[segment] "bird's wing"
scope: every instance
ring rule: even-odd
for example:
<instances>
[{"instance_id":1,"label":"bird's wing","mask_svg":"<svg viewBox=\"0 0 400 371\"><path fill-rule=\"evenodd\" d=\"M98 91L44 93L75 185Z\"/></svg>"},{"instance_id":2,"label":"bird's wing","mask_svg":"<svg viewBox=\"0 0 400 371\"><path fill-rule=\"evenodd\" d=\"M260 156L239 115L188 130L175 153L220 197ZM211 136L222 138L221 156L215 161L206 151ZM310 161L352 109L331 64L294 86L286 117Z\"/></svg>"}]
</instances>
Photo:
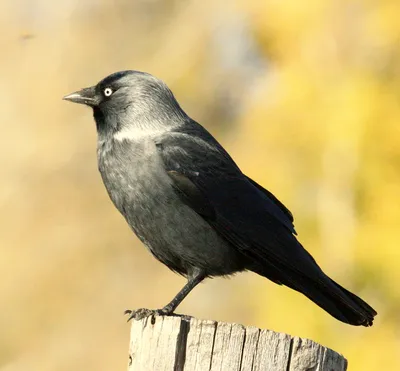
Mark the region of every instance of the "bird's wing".
<instances>
[{"instance_id":1,"label":"bird's wing","mask_svg":"<svg viewBox=\"0 0 400 371\"><path fill-rule=\"evenodd\" d=\"M293 223L294 219L293 215L289 209L269 191L268 190L264 188L252 179L250 177L246 176L249 181L259 190L262 192L276 204L285 214L289 220Z\"/></svg>"},{"instance_id":2,"label":"bird's wing","mask_svg":"<svg viewBox=\"0 0 400 371\"><path fill-rule=\"evenodd\" d=\"M211 136L205 140L201 137L183 133L171 133L157 141L157 147L166 170L172 180L173 186L181 196L183 201L187 204L206 220L215 230L235 247L250 258L268 263L274 271L279 273L277 277L274 273L274 278L279 280L282 276L294 271L307 274L307 271L314 275L319 269L314 260L295 238L295 233L291 218L282 209L281 204L260 189L244 175L229 156L216 141L210 142Z\"/></svg>"}]
</instances>

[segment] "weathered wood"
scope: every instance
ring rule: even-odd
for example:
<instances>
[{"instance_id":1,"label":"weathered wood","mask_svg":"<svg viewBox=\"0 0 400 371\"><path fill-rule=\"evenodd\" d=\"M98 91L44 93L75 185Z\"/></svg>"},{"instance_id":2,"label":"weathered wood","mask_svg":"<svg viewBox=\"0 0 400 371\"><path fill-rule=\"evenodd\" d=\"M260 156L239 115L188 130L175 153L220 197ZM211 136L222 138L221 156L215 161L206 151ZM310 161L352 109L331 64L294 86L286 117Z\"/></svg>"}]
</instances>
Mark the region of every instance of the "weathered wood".
<instances>
[{"instance_id":1,"label":"weathered wood","mask_svg":"<svg viewBox=\"0 0 400 371\"><path fill-rule=\"evenodd\" d=\"M132 322L128 371L270 371L344 371L348 368L346 359L337 353L310 340L291 336L286 334L234 324L205 320L182 316L173 316L169 317L156 317L153 324L151 318Z\"/></svg>"}]
</instances>

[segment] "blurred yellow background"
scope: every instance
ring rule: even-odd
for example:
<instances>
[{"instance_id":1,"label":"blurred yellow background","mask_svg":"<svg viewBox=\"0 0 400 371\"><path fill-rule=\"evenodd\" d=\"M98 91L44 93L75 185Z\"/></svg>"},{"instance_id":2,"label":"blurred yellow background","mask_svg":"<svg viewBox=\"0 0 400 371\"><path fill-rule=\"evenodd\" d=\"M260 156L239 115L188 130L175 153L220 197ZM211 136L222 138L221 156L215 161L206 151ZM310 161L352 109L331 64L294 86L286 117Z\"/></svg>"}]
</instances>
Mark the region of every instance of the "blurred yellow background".
<instances>
[{"instance_id":1,"label":"blurred yellow background","mask_svg":"<svg viewBox=\"0 0 400 371\"><path fill-rule=\"evenodd\" d=\"M0 5L0 45L1 179L0 186L1 250L0 371L124 370L127 364L129 329L122 314L126 308L160 307L167 303L184 284L184 279L173 274L143 248L109 200L97 170L95 127L90 110L60 100L65 94L93 84L110 73L128 68L148 71L167 82L188 114L209 129L233 156L243 171L277 195L293 211L299 238L330 276L362 297L379 312L373 328L355 328L336 321L303 296L247 272L229 280L211 279L192 292L177 311L200 317L253 325L313 339L347 356L350 370L400 370L400 324L400 2L396 0L371 1L313 0L305 2L269 0L214 1L142 0L85 1L73 0L1 0Z\"/></svg>"}]
</instances>

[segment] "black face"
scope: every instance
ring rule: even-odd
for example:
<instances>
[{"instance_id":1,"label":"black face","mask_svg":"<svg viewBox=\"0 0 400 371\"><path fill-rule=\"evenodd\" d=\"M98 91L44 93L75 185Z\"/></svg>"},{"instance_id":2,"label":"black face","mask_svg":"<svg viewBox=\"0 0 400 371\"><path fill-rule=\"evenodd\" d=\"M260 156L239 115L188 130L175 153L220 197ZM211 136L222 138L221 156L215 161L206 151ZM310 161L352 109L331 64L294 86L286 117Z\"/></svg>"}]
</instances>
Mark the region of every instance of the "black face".
<instances>
[{"instance_id":1,"label":"black face","mask_svg":"<svg viewBox=\"0 0 400 371\"><path fill-rule=\"evenodd\" d=\"M136 71L122 71L113 74L107 77L94 86L86 88L68 95L63 98L65 100L80 104L84 104L93 107L98 107L108 105L107 103L113 100L115 101L118 95L120 99L122 95L122 91L126 91L132 84L132 82L137 81L148 75L144 73Z\"/></svg>"},{"instance_id":2,"label":"black face","mask_svg":"<svg viewBox=\"0 0 400 371\"><path fill-rule=\"evenodd\" d=\"M95 87L95 93L99 100L98 106L106 106L117 105L111 103L118 103L120 104L124 97L129 96L128 91L134 80L134 75L139 73L135 71L121 71L113 74L107 77L98 83Z\"/></svg>"},{"instance_id":3,"label":"black face","mask_svg":"<svg viewBox=\"0 0 400 371\"><path fill-rule=\"evenodd\" d=\"M149 74L136 71L121 71L113 74L100 81L97 85L87 88L81 90L66 96L63 99L76 103L83 104L92 107L94 112L94 116L97 126L98 132L105 133L114 133L120 130L126 130L130 127L160 126L169 127L174 120L180 119L186 115L178 104L169 88L160 80Z\"/></svg>"}]
</instances>

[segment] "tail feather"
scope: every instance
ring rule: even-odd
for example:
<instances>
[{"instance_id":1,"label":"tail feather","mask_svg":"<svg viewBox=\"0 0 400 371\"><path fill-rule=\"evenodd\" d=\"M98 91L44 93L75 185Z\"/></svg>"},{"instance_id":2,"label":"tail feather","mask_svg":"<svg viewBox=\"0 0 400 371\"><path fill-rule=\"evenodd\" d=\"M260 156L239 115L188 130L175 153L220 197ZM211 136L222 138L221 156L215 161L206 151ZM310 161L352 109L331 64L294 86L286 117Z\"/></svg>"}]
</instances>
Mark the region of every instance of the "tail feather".
<instances>
[{"instance_id":1,"label":"tail feather","mask_svg":"<svg viewBox=\"0 0 400 371\"><path fill-rule=\"evenodd\" d=\"M314 281L308 278L297 279L286 284L296 290L301 292L323 309L337 319L345 323L357 326L372 326L374 318L377 313L375 310L359 297L347 290L328 277L326 275L322 285L320 280Z\"/></svg>"},{"instance_id":2,"label":"tail feather","mask_svg":"<svg viewBox=\"0 0 400 371\"><path fill-rule=\"evenodd\" d=\"M252 261L247 269L259 274L273 281L278 284L283 284L303 294L327 312L340 321L356 326L372 326L374 318L377 314L375 310L363 300L334 281L323 272L314 259L296 240L303 254L298 255L296 263L288 264L287 260L279 259L276 256L270 255L266 257L261 256L261 261Z\"/></svg>"},{"instance_id":3,"label":"tail feather","mask_svg":"<svg viewBox=\"0 0 400 371\"><path fill-rule=\"evenodd\" d=\"M333 284L337 286L354 304L352 306L353 310L357 310L358 316L359 318L363 318L363 320L360 324L364 326L372 326L374 318L378 314L372 307L359 297L354 294L341 286L332 280L331 280Z\"/></svg>"}]
</instances>

